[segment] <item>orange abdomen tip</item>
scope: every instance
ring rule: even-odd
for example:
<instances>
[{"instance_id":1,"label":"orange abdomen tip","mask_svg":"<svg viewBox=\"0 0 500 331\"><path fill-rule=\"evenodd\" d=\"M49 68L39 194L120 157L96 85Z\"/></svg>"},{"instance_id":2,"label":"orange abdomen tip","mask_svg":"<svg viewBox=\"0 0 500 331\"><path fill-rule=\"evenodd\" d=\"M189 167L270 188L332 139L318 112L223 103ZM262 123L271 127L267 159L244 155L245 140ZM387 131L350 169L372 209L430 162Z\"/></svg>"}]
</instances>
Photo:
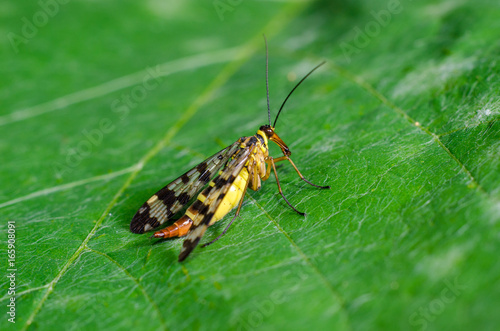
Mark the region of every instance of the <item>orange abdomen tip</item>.
<instances>
[{"instance_id":1,"label":"orange abdomen tip","mask_svg":"<svg viewBox=\"0 0 500 331\"><path fill-rule=\"evenodd\" d=\"M171 225L165 228L154 233L153 238L162 238L181 237L186 235L191 227L193 222L189 216L185 215L181 217L181 218Z\"/></svg>"}]
</instances>

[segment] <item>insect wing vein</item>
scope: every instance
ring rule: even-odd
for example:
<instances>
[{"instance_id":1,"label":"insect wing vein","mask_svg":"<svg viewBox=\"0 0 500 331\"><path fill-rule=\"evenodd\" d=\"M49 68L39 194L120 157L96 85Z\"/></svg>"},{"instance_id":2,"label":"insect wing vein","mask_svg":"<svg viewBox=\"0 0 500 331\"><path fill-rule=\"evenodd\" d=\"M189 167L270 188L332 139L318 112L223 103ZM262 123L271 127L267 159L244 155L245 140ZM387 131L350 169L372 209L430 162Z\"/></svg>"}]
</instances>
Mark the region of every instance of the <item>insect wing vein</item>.
<instances>
[{"instance_id":1,"label":"insect wing vein","mask_svg":"<svg viewBox=\"0 0 500 331\"><path fill-rule=\"evenodd\" d=\"M238 142L236 142L208 158L167 185L161 189L143 204L132 219L130 226L131 231L135 233L143 233L153 229L164 223L174 215L194 197L227 162L238 150Z\"/></svg>"}]
</instances>

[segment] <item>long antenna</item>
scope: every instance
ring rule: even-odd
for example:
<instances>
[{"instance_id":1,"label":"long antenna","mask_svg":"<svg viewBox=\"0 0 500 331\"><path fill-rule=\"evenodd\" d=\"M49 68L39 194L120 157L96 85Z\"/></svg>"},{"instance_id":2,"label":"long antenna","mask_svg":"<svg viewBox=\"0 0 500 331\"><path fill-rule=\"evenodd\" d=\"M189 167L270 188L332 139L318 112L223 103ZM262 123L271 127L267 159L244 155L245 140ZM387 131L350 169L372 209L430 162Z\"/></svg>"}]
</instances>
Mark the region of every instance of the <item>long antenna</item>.
<instances>
[{"instance_id":1,"label":"long antenna","mask_svg":"<svg viewBox=\"0 0 500 331\"><path fill-rule=\"evenodd\" d=\"M263 34L264 39L265 43L266 53L266 86L267 104L268 112L269 126L271 123L270 104L269 93L268 73L268 47L267 40L265 34Z\"/></svg>"},{"instance_id":2,"label":"long antenna","mask_svg":"<svg viewBox=\"0 0 500 331\"><path fill-rule=\"evenodd\" d=\"M286 102L291 95L300 84L310 75L317 69L321 66L327 62L325 61L322 62L311 70L308 74L303 77L295 86L287 96L283 102L275 119L274 123L272 127L274 128L276 125L277 120Z\"/></svg>"}]
</instances>

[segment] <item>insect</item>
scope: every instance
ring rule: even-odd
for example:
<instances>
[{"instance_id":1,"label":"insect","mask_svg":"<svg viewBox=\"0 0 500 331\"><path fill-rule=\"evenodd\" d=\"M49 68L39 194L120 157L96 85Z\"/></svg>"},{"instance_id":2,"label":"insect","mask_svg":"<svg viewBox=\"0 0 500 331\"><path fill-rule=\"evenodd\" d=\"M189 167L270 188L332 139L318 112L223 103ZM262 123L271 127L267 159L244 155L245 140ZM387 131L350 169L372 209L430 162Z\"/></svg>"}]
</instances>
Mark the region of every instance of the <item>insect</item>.
<instances>
[{"instance_id":1,"label":"insect","mask_svg":"<svg viewBox=\"0 0 500 331\"><path fill-rule=\"evenodd\" d=\"M311 74L325 62L320 63L299 81L284 100L272 125L269 98L268 69L268 53L266 40L266 85L267 103L269 124L262 125L254 136L242 137L231 145L221 150L182 175L160 190L142 205L133 218L130 225L131 231L135 233L143 233L158 227L169 220L186 205L201 190L195 201L188 207L183 216L167 227L154 233L153 238L166 238L187 236L183 243L182 249L178 258L179 262L184 261L198 244L208 227L221 219L237 206L237 211L232 219L220 235L210 242L206 243L203 247L212 244L224 235L233 222L239 215L247 188L257 191L261 188L261 181L267 180L270 176L271 168L274 172L279 192L287 204L296 212L301 215L306 215L297 210L284 196L277 174L275 163L282 161L288 161L302 180L313 186L323 189L329 189L329 186L321 186L313 184L303 176L290 158L291 152L289 148L275 132L276 122L287 100L299 85ZM269 155L268 145L270 140L275 143L281 148L283 156L275 158Z\"/></svg>"}]
</instances>

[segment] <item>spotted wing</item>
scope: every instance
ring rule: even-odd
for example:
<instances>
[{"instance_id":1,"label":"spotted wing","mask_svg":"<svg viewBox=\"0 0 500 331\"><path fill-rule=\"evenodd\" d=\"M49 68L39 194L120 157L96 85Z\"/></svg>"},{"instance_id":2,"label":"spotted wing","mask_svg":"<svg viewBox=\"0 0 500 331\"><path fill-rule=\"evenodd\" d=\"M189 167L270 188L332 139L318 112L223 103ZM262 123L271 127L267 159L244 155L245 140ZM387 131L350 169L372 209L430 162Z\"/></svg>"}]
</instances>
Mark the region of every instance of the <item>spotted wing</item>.
<instances>
[{"instance_id":1,"label":"spotted wing","mask_svg":"<svg viewBox=\"0 0 500 331\"><path fill-rule=\"evenodd\" d=\"M203 236L220 204L231 186L245 165L250 155L251 148L247 147L239 150L223 170L222 173L213 180L215 186L209 186L202 192L206 199L202 202L198 199L193 205L194 209L199 211L193 219L193 224L186 238L183 243L183 247L179 256L179 262L183 261L193 250L197 245Z\"/></svg>"},{"instance_id":2,"label":"spotted wing","mask_svg":"<svg viewBox=\"0 0 500 331\"><path fill-rule=\"evenodd\" d=\"M142 205L133 218L130 225L130 230L135 233L143 233L153 229L164 223L174 215L194 197L227 162L237 151L239 147L239 141L238 141L213 155L190 170L160 190Z\"/></svg>"}]
</instances>

